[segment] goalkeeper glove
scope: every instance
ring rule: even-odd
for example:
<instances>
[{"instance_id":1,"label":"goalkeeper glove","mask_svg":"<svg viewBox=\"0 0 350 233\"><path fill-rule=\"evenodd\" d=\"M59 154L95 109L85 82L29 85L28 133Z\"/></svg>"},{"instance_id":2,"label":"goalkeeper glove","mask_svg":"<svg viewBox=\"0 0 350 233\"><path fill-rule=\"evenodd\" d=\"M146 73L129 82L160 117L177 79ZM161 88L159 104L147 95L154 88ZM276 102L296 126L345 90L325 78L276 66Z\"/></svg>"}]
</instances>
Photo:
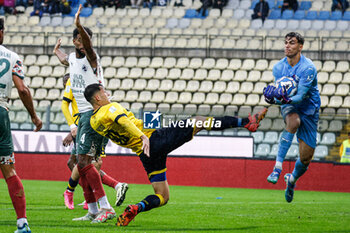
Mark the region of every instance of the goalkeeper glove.
<instances>
[{"instance_id":1,"label":"goalkeeper glove","mask_svg":"<svg viewBox=\"0 0 350 233\"><path fill-rule=\"evenodd\" d=\"M283 86L283 89L281 97L282 97L281 99L281 103L284 104L289 104L293 101L288 97L287 91L285 86Z\"/></svg>"},{"instance_id":2,"label":"goalkeeper glove","mask_svg":"<svg viewBox=\"0 0 350 233\"><path fill-rule=\"evenodd\" d=\"M274 94L276 89L277 88L272 85L269 85L263 89L263 94L266 102L270 104L275 104Z\"/></svg>"}]
</instances>

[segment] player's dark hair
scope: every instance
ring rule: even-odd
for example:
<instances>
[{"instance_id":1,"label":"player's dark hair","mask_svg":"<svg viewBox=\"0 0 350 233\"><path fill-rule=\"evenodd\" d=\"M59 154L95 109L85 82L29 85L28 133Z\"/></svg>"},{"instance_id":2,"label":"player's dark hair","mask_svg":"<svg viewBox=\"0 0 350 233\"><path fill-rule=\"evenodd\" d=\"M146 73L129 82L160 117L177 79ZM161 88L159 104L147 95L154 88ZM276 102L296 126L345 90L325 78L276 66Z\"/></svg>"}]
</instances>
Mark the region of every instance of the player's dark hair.
<instances>
[{"instance_id":1,"label":"player's dark hair","mask_svg":"<svg viewBox=\"0 0 350 233\"><path fill-rule=\"evenodd\" d=\"M93 32L87 27L83 27L86 32L87 32L90 37L91 38L93 34ZM73 39L76 39L78 34L79 34L79 32L77 28L75 28L73 32Z\"/></svg>"},{"instance_id":2,"label":"player's dark hair","mask_svg":"<svg viewBox=\"0 0 350 233\"><path fill-rule=\"evenodd\" d=\"M0 30L3 30L4 28L4 18L0 18Z\"/></svg>"},{"instance_id":3,"label":"player's dark hair","mask_svg":"<svg viewBox=\"0 0 350 233\"><path fill-rule=\"evenodd\" d=\"M91 103L93 97L103 86L101 84L97 83L93 84L91 84L86 87L84 92L84 96L87 101Z\"/></svg>"},{"instance_id":4,"label":"player's dark hair","mask_svg":"<svg viewBox=\"0 0 350 233\"><path fill-rule=\"evenodd\" d=\"M63 81L67 81L70 77L70 73L66 73L63 77Z\"/></svg>"},{"instance_id":5,"label":"player's dark hair","mask_svg":"<svg viewBox=\"0 0 350 233\"><path fill-rule=\"evenodd\" d=\"M290 38L296 37L295 38L297 39L298 43L303 45L304 43L304 38L300 33L296 32L289 32L285 37L285 39Z\"/></svg>"}]
</instances>

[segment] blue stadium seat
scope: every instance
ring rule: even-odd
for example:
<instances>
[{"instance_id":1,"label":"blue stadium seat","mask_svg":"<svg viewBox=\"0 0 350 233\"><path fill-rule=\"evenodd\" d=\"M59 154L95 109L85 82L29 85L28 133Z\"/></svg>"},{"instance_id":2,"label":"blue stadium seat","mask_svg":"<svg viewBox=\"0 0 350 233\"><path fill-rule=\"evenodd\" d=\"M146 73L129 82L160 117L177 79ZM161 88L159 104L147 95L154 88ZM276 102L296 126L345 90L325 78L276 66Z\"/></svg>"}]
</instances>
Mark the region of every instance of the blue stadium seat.
<instances>
[{"instance_id":1,"label":"blue stadium seat","mask_svg":"<svg viewBox=\"0 0 350 233\"><path fill-rule=\"evenodd\" d=\"M251 9L255 9L254 8L259 1L260 0L253 0L251 5Z\"/></svg>"},{"instance_id":2,"label":"blue stadium seat","mask_svg":"<svg viewBox=\"0 0 350 233\"><path fill-rule=\"evenodd\" d=\"M204 15L203 17L202 15L202 11L204 10L201 10L200 13L198 13L196 17L199 18L204 19L209 15L209 11L207 9Z\"/></svg>"},{"instance_id":3,"label":"blue stadium seat","mask_svg":"<svg viewBox=\"0 0 350 233\"><path fill-rule=\"evenodd\" d=\"M275 6L275 0L269 0L267 1L270 9L273 9Z\"/></svg>"},{"instance_id":4,"label":"blue stadium seat","mask_svg":"<svg viewBox=\"0 0 350 233\"><path fill-rule=\"evenodd\" d=\"M293 14L294 14L293 10L284 10L282 14L282 17L280 18L285 19L292 19L293 18Z\"/></svg>"},{"instance_id":5,"label":"blue stadium seat","mask_svg":"<svg viewBox=\"0 0 350 233\"><path fill-rule=\"evenodd\" d=\"M197 14L197 11L193 9L187 9L185 14L184 18L196 18Z\"/></svg>"},{"instance_id":6,"label":"blue stadium seat","mask_svg":"<svg viewBox=\"0 0 350 233\"><path fill-rule=\"evenodd\" d=\"M79 0L72 0L71 2L71 6L72 8L77 7L79 7Z\"/></svg>"},{"instance_id":7,"label":"blue stadium seat","mask_svg":"<svg viewBox=\"0 0 350 233\"><path fill-rule=\"evenodd\" d=\"M280 9L282 7L283 3L283 1L277 1L277 4L275 5L275 9Z\"/></svg>"},{"instance_id":8,"label":"blue stadium seat","mask_svg":"<svg viewBox=\"0 0 350 233\"><path fill-rule=\"evenodd\" d=\"M281 16L281 10L275 10L271 11L271 12L268 18L271 19L279 19Z\"/></svg>"},{"instance_id":9,"label":"blue stadium seat","mask_svg":"<svg viewBox=\"0 0 350 233\"><path fill-rule=\"evenodd\" d=\"M350 18L350 12L349 11L345 11L347 12L344 12L344 14L342 18L344 20L348 20L349 22Z\"/></svg>"},{"instance_id":10,"label":"blue stadium seat","mask_svg":"<svg viewBox=\"0 0 350 233\"><path fill-rule=\"evenodd\" d=\"M267 2L269 6L270 9L273 9L275 6L275 0L267 0ZM251 5L250 9L254 9L256 5L260 0L253 0Z\"/></svg>"},{"instance_id":11,"label":"blue stadium seat","mask_svg":"<svg viewBox=\"0 0 350 233\"><path fill-rule=\"evenodd\" d=\"M310 20L315 20L317 17L317 11L308 11L306 15L305 19Z\"/></svg>"},{"instance_id":12,"label":"blue stadium seat","mask_svg":"<svg viewBox=\"0 0 350 233\"><path fill-rule=\"evenodd\" d=\"M341 20L342 16L342 12L340 11L334 11L331 13L330 20Z\"/></svg>"},{"instance_id":13,"label":"blue stadium seat","mask_svg":"<svg viewBox=\"0 0 350 233\"><path fill-rule=\"evenodd\" d=\"M310 9L312 5L311 1L302 1L299 6L299 10L309 10Z\"/></svg>"},{"instance_id":14,"label":"blue stadium seat","mask_svg":"<svg viewBox=\"0 0 350 233\"><path fill-rule=\"evenodd\" d=\"M83 8L81 11L80 16L83 17L89 17L92 13L92 8L88 7L87 8Z\"/></svg>"},{"instance_id":15,"label":"blue stadium seat","mask_svg":"<svg viewBox=\"0 0 350 233\"><path fill-rule=\"evenodd\" d=\"M305 17L305 11L303 10L297 10L294 14L293 19L300 20L304 19Z\"/></svg>"},{"instance_id":16,"label":"blue stadium seat","mask_svg":"<svg viewBox=\"0 0 350 233\"><path fill-rule=\"evenodd\" d=\"M330 12L328 11L320 11L318 17L319 20L328 20L330 16Z\"/></svg>"},{"instance_id":17,"label":"blue stadium seat","mask_svg":"<svg viewBox=\"0 0 350 233\"><path fill-rule=\"evenodd\" d=\"M67 15L70 16L74 17L76 13L78 10L78 6L74 7L72 7L71 12Z\"/></svg>"}]
</instances>

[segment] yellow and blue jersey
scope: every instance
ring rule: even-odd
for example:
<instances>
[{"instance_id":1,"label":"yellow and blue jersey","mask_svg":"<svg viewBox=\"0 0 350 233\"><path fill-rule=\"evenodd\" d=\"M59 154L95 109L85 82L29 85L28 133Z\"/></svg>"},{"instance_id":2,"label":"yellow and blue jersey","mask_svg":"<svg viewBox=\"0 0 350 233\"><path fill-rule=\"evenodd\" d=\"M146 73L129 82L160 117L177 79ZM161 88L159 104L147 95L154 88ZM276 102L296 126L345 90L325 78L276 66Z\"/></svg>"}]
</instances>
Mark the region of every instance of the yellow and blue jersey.
<instances>
[{"instance_id":1,"label":"yellow and blue jersey","mask_svg":"<svg viewBox=\"0 0 350 233\"><path fill-rule=\"evenodd\" d=\"M155 130L153 129L143 129L143 121L135 117L134 114L123 107L118 103L113 102L107 105L101 107L94 112L90 120L91 127L97 132L101 135L107 137L115 143L123 147L129 148L133 151L138 155L142 153L142 146L143 144L140 138L143 134L150 137Z\"/></svg>"},{"instance_id":2,"label":"yellow and blue jersey","mask_svg":"<svg viewBox=\"0 0 350 233\"><path fill-rule=\"evenodd\" d=\"M67 102L68 104L71 103L72 113L68 112L66 113L64 112L68 110L62 108L62 110L66 118L67 122L69 126L75 123L76 124L78 124L78 116L75 114L79 113L78 107L71 88L71 82L69 78L66 84L65 89L63 96L63 100ZM73 117L67 117L69 115Z\"/></svg>"}]
</instances>

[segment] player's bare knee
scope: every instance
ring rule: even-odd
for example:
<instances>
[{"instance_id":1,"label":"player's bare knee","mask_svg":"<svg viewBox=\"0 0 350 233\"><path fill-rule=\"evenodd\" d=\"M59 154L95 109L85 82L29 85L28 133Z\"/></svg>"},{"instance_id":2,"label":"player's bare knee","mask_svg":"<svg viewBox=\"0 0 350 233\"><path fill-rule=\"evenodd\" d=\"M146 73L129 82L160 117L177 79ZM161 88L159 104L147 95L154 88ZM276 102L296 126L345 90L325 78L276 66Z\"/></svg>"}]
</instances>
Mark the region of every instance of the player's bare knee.
<instances>
[{"instance_id":1,"label":"player's bare knee","mask_svg":"<svg viewBox=\"0 0 350 233\"><path fill-rule=\"evenodd\" d=\"M301 163L305 165L306 166L308 166L310 163L312 159L312 155L311 157L300 158Z\"/></svg>"},{"instance_id":2,"label":"player's bare knee","mask_svg":"<svg viewBox=\"0 0 350 233\"><path fill-rule=\"evenodd\" d=\"M94 160L93 164L98 171L100 171L102 165L103 164L95 161Z\"/></svg>"},{"instance_id":3,"label":"player's bare knee","mask_svg":"<svg viewBox=\"0 0 350 233\"><path fill-rule=\"evenodd\" d=\"M70 170L72 171L75 165L75 163L70 157L68 161L67 160L67 165Z\"/></svg>"},{"instance_id":4,"label":"player's bare knee","mask_svg":"<svg viewBox=\"0 0 350 233\"><path fill-rule=\"evenodd\" d=\"M16 173L15 169L13 165L6 165L0 164L0 166L3 176L5 180L11 177L16 175Z\"/></svg>"},{"instance_id":5,"label":"player's bare knee","mask_svg":"<svg viewBox=\"0 0 350 233\"><path fill-rule=\"evenodd\" d=\"M101 158L100 158L97 160L98 168L99 166L98 170L100 170L102 166L102 162L103 163Z\"/></svg>"},{"instance_id":6,"label":"player's bare knee","mask_svg":"<svg viewBox=\"0 0 350 233\"><path fill-rule=\"evenodd\" d=\"M292 116L288 116L286 119L286 130L291 133L295 133L299 127L301 122L300 123L300 119L298 115L294 115Z\"/></svg>"},{"instance_id":7,"label":"player's bare knee","mask_svg":"<svg viewBox=\"0 0 350 233\"><path fill-rule=\"evenodd\" d=\"M87 165L91 164L91 162L92 158L90 156L84 155L79 155L78 164L79 167L82 168L86 167Z\"/></svg>"}]
</instances>

